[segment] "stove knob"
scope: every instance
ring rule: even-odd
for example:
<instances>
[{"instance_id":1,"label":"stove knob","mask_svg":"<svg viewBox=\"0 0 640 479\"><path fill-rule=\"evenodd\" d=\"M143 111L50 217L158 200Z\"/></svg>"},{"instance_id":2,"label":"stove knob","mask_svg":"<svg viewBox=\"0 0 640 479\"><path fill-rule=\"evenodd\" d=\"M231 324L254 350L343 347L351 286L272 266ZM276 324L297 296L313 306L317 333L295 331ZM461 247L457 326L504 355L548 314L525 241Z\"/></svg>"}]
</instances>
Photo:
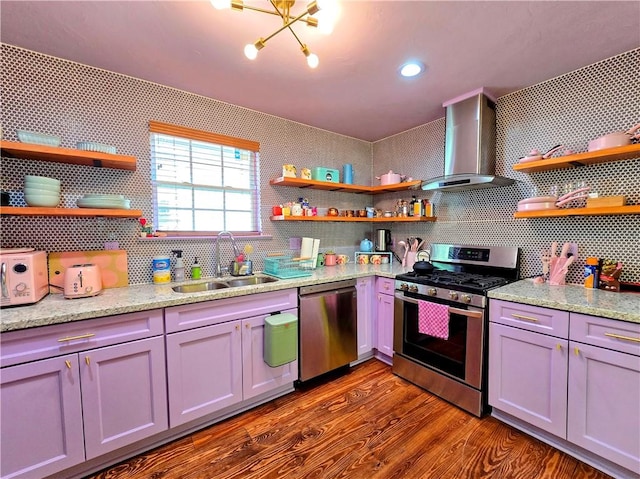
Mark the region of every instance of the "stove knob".
<instances>
[{"instance_id":1,"label":"stove knob","mask_svg":"<svg viewBox=\"0 0 640 479\"><path fill-rule=\"evenodd\" d=\"M408 287L410 292L414 292L414 293L418 292L418 286L416 285L412 285Z\"/></svg>"},{"instance_id":2,"label":"stove knob","mask_svg":"<svg viewBox=\"0 0 640 479\"><path fill-rule=\"evenodd\" d=\"M453 291L450 291L449 294L449 298L453 300L457 300L458 298L458 293Z\"/></svg>"},{"instance_id":3,"label":"stove knob","mask_svg":"<svg viewBox=\"0 0 640 479\"><path fill-rule=\"evenodd\" d=\"M427 290L427 294L430 296L436 296L437 294L437 290L435 288L431 288Z\"/></svg>"},{"instance_id":4,"label":"stove knob","mask_svg":"<svg viewBox=\"0 0 640 479\"><path fill-rule=\"evenodd\" d=\"M467 294L466 294L461 297L462 301L467 304L471 303L471 296Z\"/></svg>"},{"instance_id":5,"label":"stove knob","mask_svg":"<svg viewBox=\"0 0 640 479\"><path fill-rule=\"evenodd\" d=\"M405 291L409 290L408 289L408 285L405 283L401 283L400 286L400 290Z\"/></svg>"}]
</instances>

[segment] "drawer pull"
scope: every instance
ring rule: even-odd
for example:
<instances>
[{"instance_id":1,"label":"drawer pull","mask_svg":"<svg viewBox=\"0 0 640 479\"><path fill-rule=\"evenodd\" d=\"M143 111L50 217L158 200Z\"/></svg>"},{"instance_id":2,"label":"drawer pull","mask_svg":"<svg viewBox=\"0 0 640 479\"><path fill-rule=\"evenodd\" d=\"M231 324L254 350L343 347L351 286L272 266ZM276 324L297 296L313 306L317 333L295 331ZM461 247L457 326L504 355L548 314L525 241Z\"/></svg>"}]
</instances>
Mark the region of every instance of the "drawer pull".
<instances>
[{"instance_id":1,"label":"drawer pull","mask_svg":"<svg viewBox=\"0 0 640 479\"><path fill-rule=\"evenodd\" d=\"M88 356L85 357L85 362L88 367L90 364L90 357Z\"/></svg>"},{"instance_id":2,"label":"drawer pull","mask_svg":"<svg viewBox=\"0 0 640 479\"><path fill-rule=\"evenodd\" d=\"M68 369L71 369L72 366L70 361L69 360L65 360L65 363Z\"/></svg>"},{"instance_id":3,"label":"drawer pull","mask_svg":"<svg viewBox=\"0 0 640 479\"><path fill-rule=\"evenodd\" d=\"M635 338L627 336L620 335L613 333L604 333L605 336L628 341L636 342L640 343L640 338Z\"/></svg>"},{"instance_id":4,"label":"drawer pull","mask_svg":"<svg viewBox=\"0 0 640 479\"><path fill-rule=\"evenodd\" d=\"M559 351L563 350L562 349L562 345L558 343L556 346L556 349Z\"/></svg>"},{"instance_id":5,"label":"drawer pull","mask_svg":"<svg viewBox=\"0 0 640 479\"><path fill-rule=\"evenodd\" d=\"M515 318L530 321L534 322L538 322L539 320L536 318L528 316L521 315L513 313L512 316Z\"/></svg>"},{"instance_id":6,"label":"drawer pull","mask_svg":"<svg viewBox=\"0 0 640 479\"><path fill-rule=\"evenodd\" d=\"M58 338L58 342L67 342L81 339L85 339L90 338L95 336L95 333L88 333L86 334L77 336L67 337L59 339Z\"/></svg>"},{"instance_id":7,"label":"drawer pull","mask_svg":"<svg viewBox=\"0 0 640 479\"><path fill-rule=\"evenodd\" d=\"M578 346L574 347L574 354L577 356L579 356L580 351L578 347L576 347Z\"/></svg>"}]
</instances>

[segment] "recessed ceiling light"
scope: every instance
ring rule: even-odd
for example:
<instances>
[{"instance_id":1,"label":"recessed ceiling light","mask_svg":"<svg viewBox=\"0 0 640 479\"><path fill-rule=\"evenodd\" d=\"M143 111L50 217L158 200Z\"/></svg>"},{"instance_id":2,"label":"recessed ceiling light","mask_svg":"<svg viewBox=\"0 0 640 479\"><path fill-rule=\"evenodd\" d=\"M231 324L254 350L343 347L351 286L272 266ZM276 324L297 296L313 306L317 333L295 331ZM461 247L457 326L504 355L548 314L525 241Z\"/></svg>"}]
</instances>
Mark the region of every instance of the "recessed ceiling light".
<instances>
[{"instance_id":1,"label":"recessed ceiling light","mask_svg":"<svg viewBox=\"0 0 640 479\"><path fill-rule=\"evenodd\" d=\"M404 77L413 77L418 75L424 71L424 65L421 63L416 61L408 62L401 66L400 70L400 74Z\"/></svg>"}]
</instances>

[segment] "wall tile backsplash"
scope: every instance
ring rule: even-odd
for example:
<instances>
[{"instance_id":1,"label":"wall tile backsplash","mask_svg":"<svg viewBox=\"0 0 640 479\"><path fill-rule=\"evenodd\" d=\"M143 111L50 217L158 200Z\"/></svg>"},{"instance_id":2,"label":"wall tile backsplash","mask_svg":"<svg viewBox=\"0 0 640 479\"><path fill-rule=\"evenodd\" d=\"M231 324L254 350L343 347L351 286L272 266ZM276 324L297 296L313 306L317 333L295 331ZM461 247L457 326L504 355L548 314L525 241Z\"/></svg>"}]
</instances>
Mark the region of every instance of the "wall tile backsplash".
<instances>
[{"instance_id":1,"label":"wall tile backsplash","mask_svg":"<svg viewBox=\"0 0 640 479\"><path fill-rule=\"evenodd\" d=\"M261 209L263 239L239 240L240 245L250 241L254 247L254 269L262 269L262 259L267 252L288 251L290 236L309 236L321 238L321 250L330 248L353 253L363 237L371 238L376 227L391 227L394 237L421 236L429 242L456 242L472 244L511 245L522 247L522 278L541 273L540 252L553 241L578 242L580 261L569 271L568 282L582 282L582 262L587 255L620 259L625 265L622 280L640 282L640 215L529 219L513 219L518 200L529 197L533 186L545 191L551 186L581 179L604 195L626 194L628 204L640 204L640 158L577 168L530 174L515 172L511 166L534 147L544 151L559 142L575 151L585 151L589 140L610 132L623 130L640 121L640 76L636 75L640 59L640 48L497 99L497 174L518 180L510 187L452 193L410 191L373 196L269 186L270 179L281 175L282 164L291 163L299 168L321 166L339 169L346 163L354 164L356 184L377 184L375 177L392 170L417 179L428 179L444 173L444 118L373 143L358 140L168 87L2 44L2 127L4 140L17 141L16 129L24 129L61 136L62 146L71 147L83 140L115 145L120 153L138 158L136 172L7 158L2 157L2 190L10 192L13 206L25 206L22 191L24 176L31 174L56 177L62 181L63 207L75 207L75 201L86 193L121 193L132 200L132 208L141 209L145 218L153 217L148 122L154 120L260 141ZM212 239L143 240L138 237L139 224L133 219L2 216L1 247L33 247L50 252L101 249L106 241L115 240L128 251L130 284L151 283L151 258L181 248L188 268L196 255L203 267L203 277L212 275ZM323 223L270 222L271 206L305 196L316 206L358 209L371 205L391 210L398 198L409 199L413 193L433 200L437 223L405 224ZM230 261L230 250L225 243L222 250Z\"/></svg>"}]
</instances>

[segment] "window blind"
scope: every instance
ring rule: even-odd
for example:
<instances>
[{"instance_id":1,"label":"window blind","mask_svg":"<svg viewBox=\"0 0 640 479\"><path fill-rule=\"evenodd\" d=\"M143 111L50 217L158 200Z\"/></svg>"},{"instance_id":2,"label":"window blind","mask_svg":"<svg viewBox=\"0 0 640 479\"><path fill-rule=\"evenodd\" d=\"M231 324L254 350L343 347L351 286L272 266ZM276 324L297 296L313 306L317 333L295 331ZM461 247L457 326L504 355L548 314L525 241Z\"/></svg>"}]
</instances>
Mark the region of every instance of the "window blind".
<instances>
[{"instance_id":1,"label":"window blind","mask_svg":"<svg viewBox=\"0 0 640 479\"><path fill-rule=\"evenodd\" d=\"M151 162L154 197L154 225L156 230L176 235L216 233L223 230L246 234L259 234L261 228L259 212L259 143L252 141L156 122L150 122Z\"/></svg>"}]
</instances>

